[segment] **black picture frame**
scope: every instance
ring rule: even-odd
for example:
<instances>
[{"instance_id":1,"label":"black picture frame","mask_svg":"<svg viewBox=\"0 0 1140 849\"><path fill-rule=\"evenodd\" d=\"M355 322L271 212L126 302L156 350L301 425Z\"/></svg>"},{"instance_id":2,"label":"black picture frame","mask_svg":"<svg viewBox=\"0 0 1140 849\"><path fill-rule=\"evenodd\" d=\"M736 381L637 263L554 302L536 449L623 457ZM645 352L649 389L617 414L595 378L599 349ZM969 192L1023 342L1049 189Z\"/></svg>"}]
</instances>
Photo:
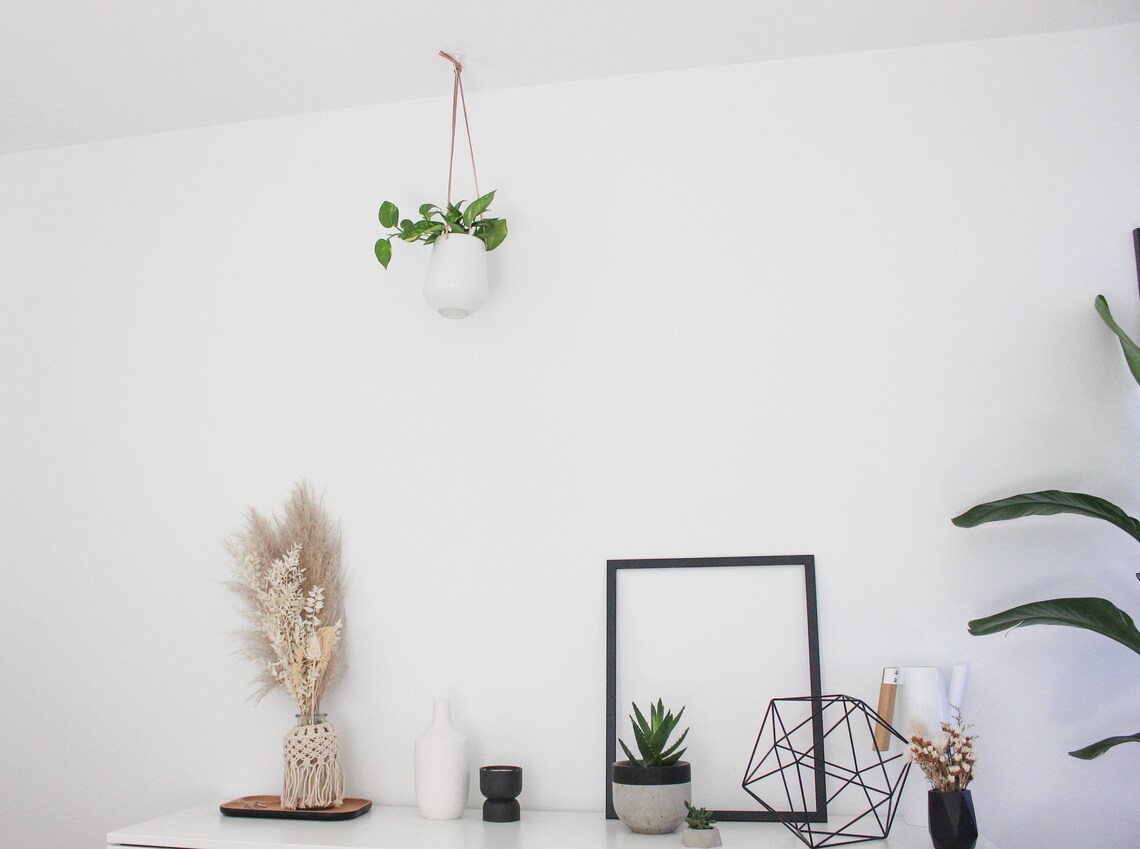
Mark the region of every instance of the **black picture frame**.
<instances>
[{"instance_id":1,"label":"black picture frame","mask_svg":"<svg viewBox=\"0 0 1140 849\"><path fill-rule=\"evenodd\" d=\"M618 715L617 707L619 646L618 641L618 575L622 570L652 570L724 567L755 569L778 566L802 566L804 593L803 605L806 629L807 676L815 717L812 721L812 740L822 754L824 744L824 730L820 719L822 703L815 568L814 555L789 555L785 556L766 556L607 560L607 625L606 818L616 819L609 766L617 761ZM826 822L826 777L823 757L818 757L814 765L815 808L801 811L743 810L713 810L714 818L723 821L780 822L785 821ZM769 698L799 696L804 693L772 693L765 696L757 714L757 731ZM740 772L743 779L751 749L740 753ZM743 786L740 791L742 802L749 800Z\"/></svg>"}]
</instances>

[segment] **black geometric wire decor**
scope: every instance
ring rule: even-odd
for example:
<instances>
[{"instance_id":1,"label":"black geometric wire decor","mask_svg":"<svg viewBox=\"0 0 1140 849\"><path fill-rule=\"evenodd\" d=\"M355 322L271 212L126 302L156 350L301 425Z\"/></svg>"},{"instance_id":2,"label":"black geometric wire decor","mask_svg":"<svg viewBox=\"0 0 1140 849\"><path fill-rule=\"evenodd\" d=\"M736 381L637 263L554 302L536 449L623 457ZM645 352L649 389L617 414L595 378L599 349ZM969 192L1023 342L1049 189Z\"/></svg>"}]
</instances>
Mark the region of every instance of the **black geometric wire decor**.
<instances>
[{"instance_id":1,"label":"black geometric wire decor","mask_svg":"<svg viewBox=\"0 0 1140 849\"><path fill-rule=\"evenodd\" d=\"M887 838L910 766L902 754L892 755L877 750L873 735L879 723L888 729L892 737L906 743L905 739L862 700L844 695L827 695L820 697L799 697L770 700L742 785L744 789L809 847L832 847ZM808 816L807 811L832 811L821 819L828 827L819 827L820 818ZM825 787L816 781L818 765L824 765ZM822 739L814 732L822 721ZM804 812L804 817L779 811Z\"/></svg>"}]
</instances>

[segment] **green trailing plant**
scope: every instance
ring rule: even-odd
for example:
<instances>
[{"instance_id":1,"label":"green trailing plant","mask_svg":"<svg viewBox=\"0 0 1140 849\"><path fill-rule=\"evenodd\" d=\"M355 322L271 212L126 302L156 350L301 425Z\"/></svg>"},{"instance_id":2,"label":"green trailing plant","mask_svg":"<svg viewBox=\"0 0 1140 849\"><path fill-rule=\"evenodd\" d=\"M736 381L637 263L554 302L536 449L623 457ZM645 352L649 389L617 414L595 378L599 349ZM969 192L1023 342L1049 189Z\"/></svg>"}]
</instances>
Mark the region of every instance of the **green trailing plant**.
<instances>
[{"instance_id":1,"label":"green trailing plant","mask_svg":"<svg viewBox=\"0 0 1140 849\"><path fill-rule=\"evenodd\" d=\"M635 742L642 757L635 757L625 742L619 739L619 743L631 764L643 767L661 767L670 766L678 762L686 749L680 748L689 731L688 727L675 742L670 745L669 740L684 712L684 707L674 716L671 711L667 712L660 698L655 706L651 703L650 716L648 721L634 702L633 714L630 718L633 729Z\"/></svg>"},{"instance_id":2,"label":"green trailing plant","mask_svg":"<svg viewBox=\"0 0 1140 849\"><path fill-rule=\"evenodd\" d=\"M686 823L690 828L698 830L705 830L712 829L717 820L712 818L712 812L703 807L695 807L685 800L685 805L688 812L686 818Z\"/></svg>"},{"instance_id":3,"label":"green trailing plant","mask_svg":"<svg viewBox=\"0 0 1140 849\"><path fill-rule=\"evenodd\" d=\"M1092 597L1051 599L1023 604L989 616L970 621L967 628L972 635L987 635L1029 625L1048 624L1079 628L1103 635L1140 654L1140 632L1129 615L1107 599ZM1018 495L978 505L953 519L954 524L961 527L972 527L985 523L1025 517L1067 513L1099 519L1115 526L1140 542L1140 522L1112 503L1092 495L1053 490ZM1140 385L1140 349L1113 319L1106 299L1098 294L1094 307L1103 321L1118 337L1132 376ZM1090 760L1123 743L1140 743L1140 733L1109 737L1070 752L1073 757ZM1140 229L1134 232L1137 249L1138 273L1140 273Z\"/></svg>"},{"instance_id":4,"label":"green trailing plant","mask_svg":"<svg viewBox=\"0 0 1140 849\"><path fill-rule=\"evenodd\" d=\"M431 203L422 204L419 208L420 219L415 221L408 218L401 219L398 207L386 199L380 206L378 215L381 226L393 231L376 241L374 251L377 259L386 270L392 256L392 240L397 239L410 243L421 242L432 245L443 233L457 233L470 235L483 241L487 251L492 251L504 241L508 233L506 219L484 217L496 195L494 190L467 204L465 200L448 204L445 209Z\"/></svg>"}]
</instances>

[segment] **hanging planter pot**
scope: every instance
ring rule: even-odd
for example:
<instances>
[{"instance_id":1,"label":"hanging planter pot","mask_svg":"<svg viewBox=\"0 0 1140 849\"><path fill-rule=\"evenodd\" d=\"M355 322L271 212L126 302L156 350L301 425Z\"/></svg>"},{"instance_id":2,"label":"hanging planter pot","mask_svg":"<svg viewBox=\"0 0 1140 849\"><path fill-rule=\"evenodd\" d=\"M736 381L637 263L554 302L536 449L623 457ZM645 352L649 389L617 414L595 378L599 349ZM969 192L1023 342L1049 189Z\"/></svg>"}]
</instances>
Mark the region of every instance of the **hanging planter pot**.
<instances>
[{"instance_id":1,"label":"hanging planter pot","mask_svg":"<svg viewBox=\"0 0 1140 849\"><path fill-rule=\"evenodd\" d=\"M443 317L455 319L465 318L478 310L486 302L488 291L486 248L483 242L474 236L460 233L451 233L438 237L433 244L424 291L425 298L431 307Z\"/></svg>"},{"instance_id":2,"label":"hanging planter pot","mask_svg":"<svg viewBox=\"0 0 1140 849\"><path fill-rule=\"evenodd\" d=\"M461 77L462 65L442 50L440 54L453 63L455 70L452 117L451 156L449 167L447 203L444 208L428 202L419 206L420 220L401 219L398 207L390 201L384 201L379 208L379 223L392 231L375 242L375 256L386 270L392 257L392 240L397 239L410 243L419 242L433 246L424 293L427 301L437 313L447 318L465 318L480 309L487 299L488 290L486 254L504 241L507 235L506 219L485 217L495 196L495 190L480 196ZM463 103L464 122L467 132L477 199L468 204L464 201L451 202L457 103Z\"/></svg>"}]
</instances>

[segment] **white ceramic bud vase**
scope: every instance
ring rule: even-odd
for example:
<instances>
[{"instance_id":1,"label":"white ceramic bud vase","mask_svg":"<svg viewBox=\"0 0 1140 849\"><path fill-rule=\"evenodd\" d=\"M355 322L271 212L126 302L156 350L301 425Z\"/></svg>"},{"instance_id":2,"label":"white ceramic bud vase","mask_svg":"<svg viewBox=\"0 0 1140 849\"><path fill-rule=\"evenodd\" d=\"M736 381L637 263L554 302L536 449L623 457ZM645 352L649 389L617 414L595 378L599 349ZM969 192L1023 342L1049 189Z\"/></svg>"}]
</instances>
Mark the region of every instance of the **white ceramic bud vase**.
<instances>
[{"instance_id":1,"label":"white ceramic bud vase","mask_svg":"<svg viewBox=\"0 0 1140 849\"><path fill-rule=\"evenodd\" d=\"M449 701L435 700L431 725L415 740L415 788L417 805L422 816L431 820L447 820L461 818L468 800L470 771L466 737L455 728L451 721Z\"/></svg>"},{"instance_id":2,"label":"white ceramic bud vase","mask_svg":"<svg viewBox=\"0 0 1140 849\"><path fill-rule=\"evenodd\" d=\"M480 309L487 299L488 291L487 266L485 244L476 237L459 233L442 234L433 242L424 293L426 301L441 315L448 318L464 318Z\"/></svg>"}]
</instances>

